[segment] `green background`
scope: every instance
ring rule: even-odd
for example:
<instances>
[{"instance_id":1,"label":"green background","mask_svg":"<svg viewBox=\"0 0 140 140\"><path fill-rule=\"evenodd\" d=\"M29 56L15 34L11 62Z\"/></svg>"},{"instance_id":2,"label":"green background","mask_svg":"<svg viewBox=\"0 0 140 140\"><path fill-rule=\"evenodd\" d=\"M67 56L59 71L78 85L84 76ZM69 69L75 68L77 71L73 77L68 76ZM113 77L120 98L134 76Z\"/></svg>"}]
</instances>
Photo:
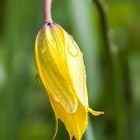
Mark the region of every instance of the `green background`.
<instances>
[{"instance_id":1,"label":"green background","mask_svg":"<svg viewBox=\"0 0 140 140\"><path fill-rule=\"evenodd\" d=\"M140 140L140 0L102 0L102 4L106 12L106 16L108 28L107 30L108 40L104 38L103 26L97 5L91 0L53 0L52 12L53 20L61 25L76 41L83 52L87 71L87 79L89 95L89 103L92 108L96 110L101 110L105 112L105 116L95 117L89 114L89 126L82 140ZM36 79L36 73L34 63L34 45L36 34L44 23L43 6L43 0L0 0L0 140L51 140L54 133L55 122L54 115L47 96L39 83ZM60 121L58 134L55 140L68 140L68 134L63 124ZM108 41L110 45L106 45Z\"/></svg>"}]
</instances>

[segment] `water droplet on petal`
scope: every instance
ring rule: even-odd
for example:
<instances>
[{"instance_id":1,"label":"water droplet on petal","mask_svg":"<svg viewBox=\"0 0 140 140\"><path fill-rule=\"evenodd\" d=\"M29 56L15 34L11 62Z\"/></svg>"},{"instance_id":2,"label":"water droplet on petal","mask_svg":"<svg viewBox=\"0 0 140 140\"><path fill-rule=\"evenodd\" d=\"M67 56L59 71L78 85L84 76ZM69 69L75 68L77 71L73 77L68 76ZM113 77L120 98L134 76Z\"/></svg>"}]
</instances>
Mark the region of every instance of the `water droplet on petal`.
<instances>
[{"instance_id":1,"label":"water droplet on petal","mask_svg":"<svg viewBox=\"0 0 140 140\"><path fill-rule=\"evenodd\" d=\"M83 58L83 53L81 51L81 55Z\"/></svg>"},{"instance_id":2,"label":"water droplet on petal","mask_svg":"<svg viewBox=\"0 0 140 140\"><path fill-rule=\"evenodd\" d=\"M43 46L41 49L41 53L44 54L45 53L47 49L46 46Z\"/></svg>"},{"instance_id":3,"label":"water droplet on petal","mask_svg":"<svg viewBox=\"0 0 140 140\"><path fill-rule=\"evenodd\" d=\"M84 76L86 80L86 69L84 64Z\"/></svg>"},{"instance_id":4,"label":"water droplet on petal","mask_svg":"<svg viewBox=\"0 0 140 140\"><path fill-rule=\"evenodd\" d=\"M74 77L73 81L75 86L77 85L76 79Z\"/></svg>"},{"instance_id":5,"label":"water droplet on petal","mask_svg":"<svg viewBox=\"0 0 140 140\"><path fill-rule=\"evenodd\" d=\"M40 82L40 79L38 73L36 73L36 78L37 82L41 83Z\"/></svg>"},{"instance_id":6,"label":"water droplet on petal","mask_svg":"<svg viewBox=\"0 0 140 140\"><path fill-rule=\"evenodd\" d=\"M76 57L78 54L78 49L77 49L75 45L74 47L74 45L69 43L68 50L68 51L72 56Z\"/></svg>"}]
</instances>

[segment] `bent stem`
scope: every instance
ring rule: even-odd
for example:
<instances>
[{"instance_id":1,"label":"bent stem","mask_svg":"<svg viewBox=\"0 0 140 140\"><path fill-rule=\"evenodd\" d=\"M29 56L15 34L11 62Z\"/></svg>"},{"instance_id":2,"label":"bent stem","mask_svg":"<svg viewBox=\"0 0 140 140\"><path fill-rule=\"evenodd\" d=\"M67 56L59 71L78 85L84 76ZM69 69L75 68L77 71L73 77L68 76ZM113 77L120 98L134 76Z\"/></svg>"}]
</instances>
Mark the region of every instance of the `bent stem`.
<instances>
[{"instance_id":1,"label":"bent stem","mask_svg":"<svg viewBox=\"0 0 140 140\"><path fill-rule=\"evenodd\" d=\"M44 13L45 19L45 23L51 23L52 21L51 12L51 8L52 0L44 0Z\"/></svg>"}]
</instances>

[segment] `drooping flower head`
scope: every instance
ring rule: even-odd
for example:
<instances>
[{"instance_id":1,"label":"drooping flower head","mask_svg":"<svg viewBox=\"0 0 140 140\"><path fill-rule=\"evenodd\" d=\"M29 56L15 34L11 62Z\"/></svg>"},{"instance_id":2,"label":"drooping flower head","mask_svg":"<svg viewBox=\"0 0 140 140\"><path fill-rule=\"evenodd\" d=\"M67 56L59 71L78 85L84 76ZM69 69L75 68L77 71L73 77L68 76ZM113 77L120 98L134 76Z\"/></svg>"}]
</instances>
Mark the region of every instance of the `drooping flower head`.
<instances>
[{"instance_id":1,"label":"drooping flower head","mask_svg":"<svg viewBox=\"0 0 140 140\"><path fill-rule=\"evenodd\" d=\"M83 55L78 46L71 36L59 25L50 21L45 23L45 24L40 30L36 38L35 47L35 61L37 72L41 81L41 82L45 89L47 93L54 111L56 120L56 130L58 127L58 118L64 123L67 130L71 140L73 136L78 140L82 139L82 136L87 128L88 124L88 112L89 112L96 116L102 114L102 112L93 111L88 105L88 99L86 81L86 74L85 67L83 59Z\"/></svg>"}]
</instances>

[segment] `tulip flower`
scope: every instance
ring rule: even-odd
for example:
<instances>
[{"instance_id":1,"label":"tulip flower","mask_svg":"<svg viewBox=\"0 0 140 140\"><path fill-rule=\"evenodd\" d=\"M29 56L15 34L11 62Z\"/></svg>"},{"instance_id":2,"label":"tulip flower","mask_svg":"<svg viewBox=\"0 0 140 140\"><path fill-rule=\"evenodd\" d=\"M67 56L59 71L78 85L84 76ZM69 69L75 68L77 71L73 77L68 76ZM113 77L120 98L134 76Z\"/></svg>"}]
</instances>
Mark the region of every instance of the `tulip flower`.
<instances>
[{"instance_id":1,"label":"tulip flower","mask_svg":"<svg viewBox=\"0 0 140 140\"><path fill-rule=\"evenodd\" d=\"M86 130L88 126L88 112L96 116L104 113L102 112L94 111L89 107L88 102L88 98L86 80L86 72L84 63L83 58L83 54L79 48L77 44L69 34L59 25L53 22L49 13L50 9L51 5L51 0L46 0L45 5L49 10L46 10L46 22L40 30L36 38L35 47L35 61L37 72L39 76L40 80L46 91L53 109L55 114L56 122L56 131L55 135L53 139L55 138L57 132L58 126L58 119L60 119L64 124L70 136L70 140L74 137L78 140L81 140L82 136Z\"/></svg>"}]
</instances>

